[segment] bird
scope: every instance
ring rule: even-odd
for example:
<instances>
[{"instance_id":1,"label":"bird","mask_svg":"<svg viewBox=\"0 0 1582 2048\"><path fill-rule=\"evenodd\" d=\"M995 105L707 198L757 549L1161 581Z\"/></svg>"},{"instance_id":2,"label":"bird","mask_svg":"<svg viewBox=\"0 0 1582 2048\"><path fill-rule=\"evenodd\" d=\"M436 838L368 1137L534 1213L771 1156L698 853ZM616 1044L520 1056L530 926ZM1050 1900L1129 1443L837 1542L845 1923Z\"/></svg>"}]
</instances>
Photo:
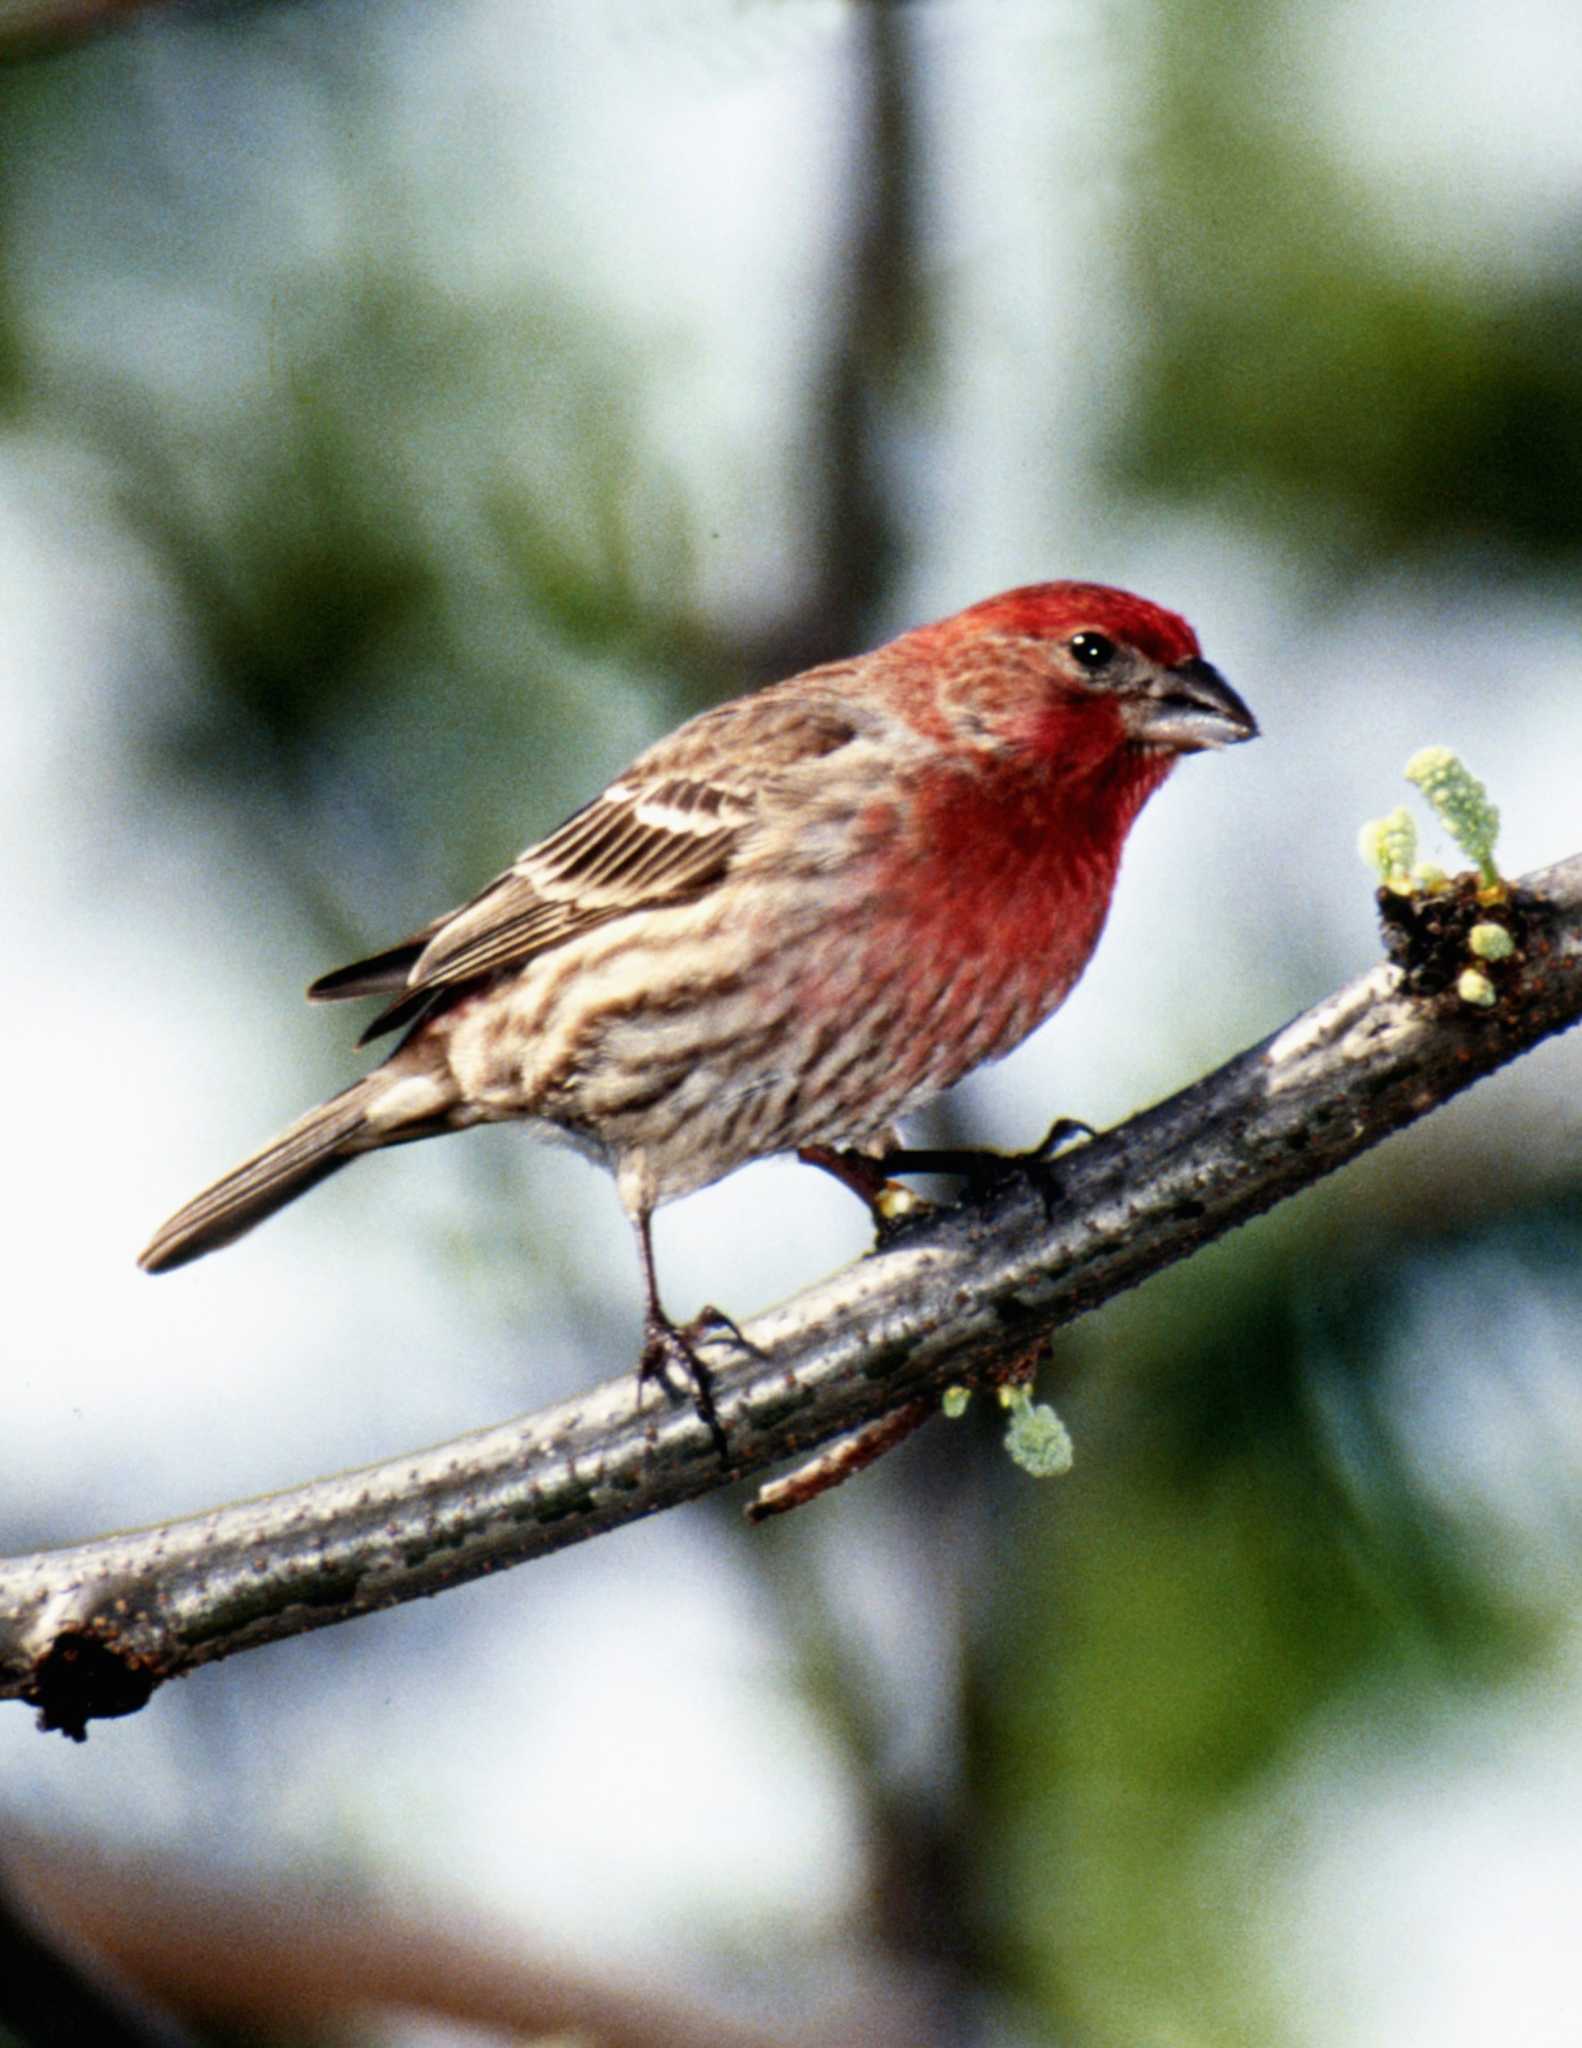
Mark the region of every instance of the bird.
<instances>
[{"instance_id":1,"label":"bird","mask_svg":"<svg viewBox=\"0 0 1582 2048\"><path fill-rule=\"evenodd\" d=\"M176 1211L153 1235L138 1263L162 1273L226 1245L363 1153L484 1123L516 1120L579 1149L609 1170L635 1238L645 1305L638 1385L682 1371L718 1445L724 1446L697 1341L710 1323L741 1333L715 1308L683 1328L663 1308L650 1233L654 1210L761 1158L789 1153L836 1173L872 1203L897 1152L897 1122L982 1064L1007 1054L1062 1005L1099 943L1130 827L1181 756L1255 738L1258 724L1178 614L1121 588L1056 580L1012 588L852 658L832 661L707 709L679 726L470 900L395 945L314 981L309 1000L385 999L359 1044L399 1033L389 1056Z\"/></svg>"}]
</instances>

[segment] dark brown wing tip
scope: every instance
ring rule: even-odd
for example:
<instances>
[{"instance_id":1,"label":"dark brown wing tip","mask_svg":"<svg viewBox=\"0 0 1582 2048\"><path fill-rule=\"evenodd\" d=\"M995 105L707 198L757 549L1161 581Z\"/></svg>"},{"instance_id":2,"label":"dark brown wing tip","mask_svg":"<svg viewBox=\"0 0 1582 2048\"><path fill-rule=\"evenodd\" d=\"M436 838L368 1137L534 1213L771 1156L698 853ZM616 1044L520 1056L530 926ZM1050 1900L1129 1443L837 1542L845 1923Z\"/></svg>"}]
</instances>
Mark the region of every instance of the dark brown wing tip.
<instances>
[{"instance_id":1,"label":"dark brown wing tip","mask_svg":"<svg viewBox=\"0 0 1582 2048\"><path fill-rule=\"evenodd\" d=\"M433 1006L445 989L429 985L411 991L386 1008L379 1011L358 1037L357 1047L362 1048L418 1019Z\"/></svg>"},{"instance_id":2,"label":"dark brown wing tip","mask_svg":"<svg viewBox=\"0 0 1582 2048\"><path fill-rule=\"evenodd\" d=\"M346 1000L377 994L388 994L405 988L425 942L413 939L375 955L357 961L319 977L309 985L306 994L310 1002Z\"/></svg>"}]
</instances>

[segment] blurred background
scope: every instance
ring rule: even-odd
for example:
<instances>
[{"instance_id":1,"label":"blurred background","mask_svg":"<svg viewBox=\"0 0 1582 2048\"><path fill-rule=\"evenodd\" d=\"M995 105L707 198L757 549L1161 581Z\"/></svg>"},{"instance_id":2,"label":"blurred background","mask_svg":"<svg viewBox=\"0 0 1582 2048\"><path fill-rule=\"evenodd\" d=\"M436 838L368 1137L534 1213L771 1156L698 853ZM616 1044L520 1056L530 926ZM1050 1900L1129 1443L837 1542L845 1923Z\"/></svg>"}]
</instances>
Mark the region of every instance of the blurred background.
<instances>
[{"instance_id":1,"label":"blurred background","mask_svg":"<svg viewBox=\"0 0 1582 2048\"><path fill-rule=\"evenodd\" d=\"M1096 967L1047 1031L945 1104L929 1134L1025 1145L1060 1112L1105 1125L1197 1076L1377 959L1358 825L1404 798L1403 761L1430 741L1457 747L1502 805L1508 873L1582 848L1582 18L1571 3L1166 0L286 1L97 11L10 0L0 7L0 821L8 1090L0 1548L52 1546L302 1480L486 1424L619 1370L636 1352L638 1277L612 1189L592 1168L500 1129L368 1160L218 1259L154 1282L132 1260L171 1207L354 1072L356 1020L301 1003L308 979L459 901L686 713L1019 582L1066 574L1126 584L1184 612L1265 727L1257 747L1188 763L1141 821ZM808 2041L1168 2048L1574 2043L1582 1841L1582 1043L1557 1042L1314 1192L1063 1334L1040 1382L1076 1435L1075 1474L1041 1485L1007 1464L992 1413L934 1427L844 1492L756 1533L725 1497L413 1608L234 1659L71 1746L0 1708L0 1834L253 1888L402 1908ZM670 1307L757 1310L864 1249L862 1212L824 1177L776 1163L662 1213L657 1242ZM365 2020L365 2042L460 2042L461 2031L407 2015Z\"/></svg>"}]
</instances>

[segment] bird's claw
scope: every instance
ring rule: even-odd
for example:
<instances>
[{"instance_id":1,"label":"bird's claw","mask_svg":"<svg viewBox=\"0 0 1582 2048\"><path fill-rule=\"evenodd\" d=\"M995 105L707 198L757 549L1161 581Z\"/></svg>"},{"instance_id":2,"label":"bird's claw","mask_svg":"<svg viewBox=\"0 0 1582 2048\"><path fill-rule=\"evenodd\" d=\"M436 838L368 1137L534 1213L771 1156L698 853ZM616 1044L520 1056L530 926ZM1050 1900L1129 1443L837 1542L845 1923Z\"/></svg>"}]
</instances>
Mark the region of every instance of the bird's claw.
<instances>
[{"instance_id":1,"label":"bird's claw","mask_svg":"<svg viewBox=\"0 0 1582 2048\"><path fill-rule=\"evenodd\" d=\"M1051 1214L1060 1188L1054 1169L1058 1159L1073 1143L1090 1140L1096 1135L1092 1127L1078 1119L1063 1116L1055 1119L1037 1146L1023 1152L1007 1153L986 1149L953 1148L925 1150L902 1149L885 1155L880 1164L885 1173L939 1173L963 1178L976 1189L985 1193L1015 1179L1024 1181L1038 1192L1047 1215Z\"/></svg>"},{"instance_id":2,"label":"bird's claw","mask_svg":"<svg viewBox=\"0 0 1582 2048\"><path fill-rule=\"evenodd\" d=\"M933 1204L886 1175L887 1157L857 1149L813 1144L799 1149L798 1158L836 1178L865 1204L874 1227L876 1246L881 1249L891 1244L911 1226L931 1212Z\"/></svg>"},{"instance_id":3,"label":"bird's claw","mask_svg":"<svg viewBox=\"0 0 1582 2048\"><path fill-rule=\"evenodd\" d=\"M686 1329L686 1336L695 1338L711 1333L717 1336L723 1333L743 1352L760 1359L766 1356L762 1349L748 1340L733 1317L711 1304L703 1307Z\"/></svg>"},{"instance_id":4,"label":"bird's claw","mask_svg":"<svg viewBox=\"0 0 1582 2048\"><path fill-rule=\"evenodd\" d=\"M650 1314L645 1322L644 1339L637 1372L639 1393L650 1383L657 1383L668 1393L674 1393L673 1372L684 1380L698 1418L707 1429L722 1464L728 1462L728 1440L719 1417L713 1390L713 1373L695 1348L704 1337L725 1334L745 1352L759 1358L765 1354L745 1337L732 1317L711 1304L700 1311L690 1324L677 1326L661 1313Z\"/></svg>"},{"instance_id":5,"label":"bird's claw","mask_svg":"<svg viewBox=\"0 0 1582 2048\"><path fill-rule=\"evenodd\" d=\"M1093 1127L1079 1119L1063 1116L1055 1119L1039 1144L1026 1153L1007 1156L1008 1178L1019 1178L1025 1181L1040 1198L1046 1223L1052 1221L1063 1188L1057 1162L1074 1146L1092 1141L1097 1135Z\"/></svg>"},{"instance_id":6,"label":"bird's claw","mask_svg":"<svg viewBox=\"0 0 1582 2048\"><path fill-rule=\"evenodd\" d=\"M1028 1152L1006 1156L1013 1165L1026 1165L1048 1163L1076 1144L1092 1140L1097 1134L1093 1127L1082 1120L1062 1115L1054 1120L1042 1140Z\"/></svg>"},{"instance_id":7,"label":"bird's claw","mask_svg":"<svg viewBox=\"0 0 1582 2048\"><path fill-rule=\"evenodd\" d=\"M1096 1134L1092 1127L1079 1119L1063 1116L1055 1119L1037 1145L1023 1152L993 1156L998 1170L991 1173L987 1182L990 1187L1000 1186L1009 1181L1020 1180L1037 1194L1042 1205L1046 1222L1053 1218L1063 1188L1057 1162L1074 1145L1093 1140Z\"/></svg>"},{"instance_id":8,"label":"bird's claw","mask_svg":"<svg viewBox=\"0 0 1582 2048\"><path fill-rule=\"evenodd\" d=\"M880 1195L870 1206L875 1232L876 1249L885 1249L895 1244L934 1213L936 1204L897 1181L887 1180Z\"/></svg>"}]
</instances>

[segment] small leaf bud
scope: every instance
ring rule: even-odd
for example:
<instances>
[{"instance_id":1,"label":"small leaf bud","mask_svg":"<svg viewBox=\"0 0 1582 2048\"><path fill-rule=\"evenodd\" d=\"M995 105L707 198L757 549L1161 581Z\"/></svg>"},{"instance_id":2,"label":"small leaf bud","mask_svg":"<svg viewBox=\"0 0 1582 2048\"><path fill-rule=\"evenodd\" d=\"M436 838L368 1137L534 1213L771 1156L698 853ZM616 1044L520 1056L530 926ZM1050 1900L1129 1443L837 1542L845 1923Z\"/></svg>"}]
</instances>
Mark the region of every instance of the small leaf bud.
<instances>
[{"instance_id":1,"label":"small leaf bud","mask_svg":"<svg viewBox=\"0 0 1582 2048\"><path fill-rule=\"evenodd\" d=\"M1365 863L1376 869L1383 885L1403 894L1409 886L1410 872L1416 849L1416 832L1414 823L1404 806L1399 806L1387 816L1365 824L1359 835L1358 850Z\"/></svg>"},{"instance_id":2,"label":"small leaf bud","mask_svg":"<svg viewBox=\"0 0 1582 2048\"><path fill-rule=\"evenodd\" d=\"M1451 837L1477 866L1487 887L1499 887L1500 878L1493 858L1499 827L1499 810L1489 801L1486 789L1449 748L1434 746L1419 750L1406 764L1405 776L1422 790Z\"/></svg>"},{"instance_id":3,"label":"small leaf bud","mask_svg":"<svg viewBox=\"0 0 1582 2048\"><path fill-rule=\"evenodd\" d=\"M1467 935L1468 950L1476 957L1485 961L1493 962L1509 959L1516 949L1516 942L1510 931L1503 925L1491 921L1476 924Z\"/></svg>"},{"instance_id":4,"label":"small leaf bud","mask_svg":"<svg viewBox=\"0 0 1582 2048\"><path fill-rule=\"evenodd\" d=\"M1002 1403L1011 1413L1005 1441L1006 1449L1013 1462L1031 1475L1040 1478L1062 1476L1071 1469L1074 1455L1071 1437L1053 1408L1043 1404L1035 1406L1026 1387L1002 1386L999 1391Z\"/></svg>"}]
</instances>

